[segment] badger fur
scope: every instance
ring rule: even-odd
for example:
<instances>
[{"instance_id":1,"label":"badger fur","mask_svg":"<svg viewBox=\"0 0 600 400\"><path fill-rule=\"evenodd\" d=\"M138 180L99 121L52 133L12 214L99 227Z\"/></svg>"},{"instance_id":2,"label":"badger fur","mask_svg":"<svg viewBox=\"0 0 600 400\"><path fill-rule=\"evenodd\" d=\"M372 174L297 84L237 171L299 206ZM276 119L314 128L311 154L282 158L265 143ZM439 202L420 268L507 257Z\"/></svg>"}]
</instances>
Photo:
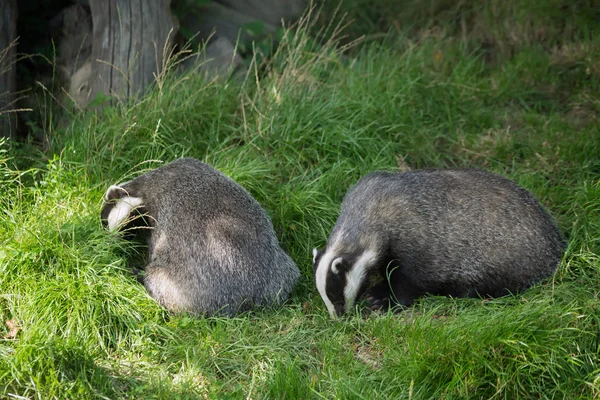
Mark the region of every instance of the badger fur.
<instances>
[{"instance_id":1,"label":"badger fur","mask_svg":"<svg viewBox=\"0 0 600 400\"><path fill-rule=\"evenodd\" d=\"M343 201L340 214L325 248L321 251L313 249L313 258L316 286L332 317L348 312L361 296L375 309L393 305L408 306L424 294L447 295L456 297L497 296L518 292L553 274L565 250L565 241L551 217L529 192L504 177L477 169L450 169L446 170L416 170L403 173L374 172L364 177L348 192Z\"/></svg>"},{"instance_id":2,"label":"badger fur","mask_svg":"<svg viewBox=\"0 0 600 400\"><path fill-rule=\"evenodd\" d=\"M177 160L122 184L111 186L106 193L100 219L109 230L126 229L147 242L149 252L143 282L150 295L171 312L187 312L206 315L232 315L256 306L278 303L286 299L299 276L299 272L294 262L280 247L270 219L255 199L242 187L212 167L195 159L186 158Z\"/></svg>"}]
</instances>

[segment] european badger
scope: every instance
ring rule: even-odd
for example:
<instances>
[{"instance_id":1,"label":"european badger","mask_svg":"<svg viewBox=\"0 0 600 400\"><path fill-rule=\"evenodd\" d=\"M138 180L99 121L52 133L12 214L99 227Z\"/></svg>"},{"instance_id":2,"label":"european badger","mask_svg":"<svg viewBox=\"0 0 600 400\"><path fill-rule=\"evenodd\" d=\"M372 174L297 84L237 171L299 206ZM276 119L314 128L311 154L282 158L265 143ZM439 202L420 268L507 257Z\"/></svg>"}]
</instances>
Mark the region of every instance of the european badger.
<instances>
[{"instance_id":1,"label":"european badger","mask_svg":"<svg viewBox=\"0 0 600 400\"><path fill-rule=\"evenodd\" d=\"M150 295L170 311L210 315L232 315L251 307L281 302L287 298L299 276L299 272L294 262L280 247L270 219L255 199L242 187L212 167L195 159L186 158L177 160L120 185L111 186L106 193L101 218L107 229L139 228L130 230L147 242L149 250L149 258L142 281Z\"/></svg>"},{"instance_id":2,"label":"european badger","mask_svg":"<svg viewBox=\"0 0 600 400\"><path fill-rule=\"evenodd\" d=\"M451 169L447 170L418 170L402 173L375 172L364 177L345 195L340 215L324 250L313 249L313 258L316 286L332 317L349 312L362 294L373 309L393 305L408 306L423 294L447 295L456 297L499 296L520 291L553 274L565 249L565 241L551 217L529 192L501 176L475 169ZM380 282L368 287L374 277Z\"/></svg>"}]
</instances>

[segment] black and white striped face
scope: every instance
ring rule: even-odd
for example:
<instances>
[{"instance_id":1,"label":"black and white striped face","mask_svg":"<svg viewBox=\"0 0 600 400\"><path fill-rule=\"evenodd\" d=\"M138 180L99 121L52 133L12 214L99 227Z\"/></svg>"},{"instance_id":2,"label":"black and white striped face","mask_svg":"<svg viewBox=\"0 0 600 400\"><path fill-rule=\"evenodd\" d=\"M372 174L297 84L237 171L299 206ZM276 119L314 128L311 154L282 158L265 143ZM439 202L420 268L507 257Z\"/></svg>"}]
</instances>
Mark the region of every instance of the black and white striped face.
<instances>
[{"instance_id":1,"label":"black and white striped face","mask_svg":"<svg viewBox=\"0 0 600 400\"><path fill-rule=\"evenodd\" d=\"M376 256L374 252L367 250L358 255L338 254L331 250L319 251L315 248L313 251L313 258L315 281L318 291L326 305L330 315L333 318L343 315L350 311L354 306L356 299L361 295L365 288L368 280L366 273L368 269L375 261Z\"/></svg>"},{"instance_id":2,"label":"black and white striped face","mask_svg":"<svg viewBox=\"0 0 600 400\"><path fill-rule=\"evenodd\" d=\"M111 185L107 191L104 198L104 205L101 214L101 219L104 226L113 231L126 226L132 219L134 211L140 211L143 207L143 201L141 197L137 197L130 194L123 187L116 185Z\"/></svg>"}]
</instances>

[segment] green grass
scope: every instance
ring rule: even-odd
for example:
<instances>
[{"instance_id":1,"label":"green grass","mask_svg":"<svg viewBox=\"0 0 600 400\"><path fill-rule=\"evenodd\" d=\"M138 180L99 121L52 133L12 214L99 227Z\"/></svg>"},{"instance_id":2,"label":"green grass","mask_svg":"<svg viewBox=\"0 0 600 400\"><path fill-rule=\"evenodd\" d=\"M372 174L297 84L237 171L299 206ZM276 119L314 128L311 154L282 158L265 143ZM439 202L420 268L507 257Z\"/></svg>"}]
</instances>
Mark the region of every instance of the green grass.
<instances>
[{"instance_id":1,"label":"green grass","mask_svg":"<svg viewBox=\"0 0 600 400\"><path fill-rule=\"evenodd\" d=\"M70 126L54 131L47 151L4 143L0 150L0 397L48 398L267 398L418 399L441 398L592 398L600 396L600 123L600 72L597 68L600 42L581 31L540 42L524 41L513 47L496 29L504 19L491 26L489 34L512 51L498 51L494 62L447 23L447 33L416 38L412 30L389 36L383 41L367 41L346 56L331 42L314 41L301 32L285 40L271 64L241 82L206 81L196 76L169 77L137 105L122 105L97 114L78 115ZM372 169L478 166L508 176L533 192L555 217L571 243L554 278L520 295L491 300L427 297L403 313L332 321L312 283L311 248L323 245L336 219L346 188ZM102 196L107 186L184 155L211 163L246 187L269 212L283 246L297 262L303 275L291 299L283 307L254 311L232 319L173 316L161 309L129 273L142 250L102 230L99 218ZM535 20L537 10L525 9L520 15ZM578 19L565 14L565 27Z\"/></svg>"}]
</instances>

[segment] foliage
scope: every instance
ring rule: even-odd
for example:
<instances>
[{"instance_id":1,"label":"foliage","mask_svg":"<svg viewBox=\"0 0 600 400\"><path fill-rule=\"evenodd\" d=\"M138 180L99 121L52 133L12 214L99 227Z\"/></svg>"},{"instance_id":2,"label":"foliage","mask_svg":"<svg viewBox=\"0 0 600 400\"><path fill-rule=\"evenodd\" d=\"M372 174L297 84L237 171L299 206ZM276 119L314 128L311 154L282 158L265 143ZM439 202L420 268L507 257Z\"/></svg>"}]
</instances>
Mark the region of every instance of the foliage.
<instances>
[{"instance_id":1,"label":"foliage","mask_svg":"<svg viewBox=\"0 0 600 400\"><path fill-rule=\"evenodd\" d=\"M368 41L346 56L334 39L324 41L337 26L316 33L307 25L313 16L286 34L260 79L255 79L256 63L244 82L211 80L195 76L169 76L137 105L123 105L80 116L72 125L59 130L45 152L0 144L0 378L0 396L34 398L357 398L590 398L600 395L598 326L600 322L600 171L599 110L598 39L574 35L548 46L528 41L492 62L457 35L427 36L415 41L410 31L388 36L383 42ZM532 191L556 217L571 244L554 278L520 295L491 300L427 297L404 313L353 317L332 322L312 283L311 248L325 243L347 188L370 170L456 166L481 167L506 175ZM254 311L232 319L167 315L146 293L130 273L140 249L102 230L98 217L104 190L112 183L127 180L145 170L182 156L196 157L214 165L248 189L269 212L284 247L297 262L303 275L290 301L282 308ZM575 26L569 14L564 14L565 26ZM536 20L536 10L528 7L529 18Z\"/></svg>"}]
</instances>

